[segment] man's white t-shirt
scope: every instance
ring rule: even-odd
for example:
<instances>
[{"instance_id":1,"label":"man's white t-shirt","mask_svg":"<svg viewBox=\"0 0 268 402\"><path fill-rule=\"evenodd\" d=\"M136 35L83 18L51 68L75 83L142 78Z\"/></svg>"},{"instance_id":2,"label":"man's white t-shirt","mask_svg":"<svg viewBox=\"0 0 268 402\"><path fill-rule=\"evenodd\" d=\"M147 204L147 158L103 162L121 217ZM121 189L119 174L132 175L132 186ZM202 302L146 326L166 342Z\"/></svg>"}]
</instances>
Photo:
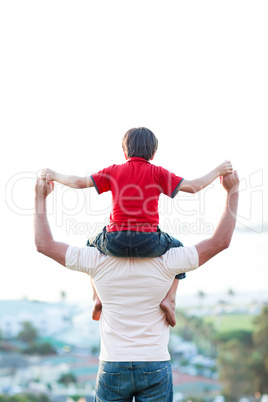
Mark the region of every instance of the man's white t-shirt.
<instances>
[{"instance_id":1,"label":"man's white t-shirt","mask_svg":"<svg viewBox=\"0 0 268 402\"><path fill-rule=\"evenodd\" d=\"M102 303L102 309L100 321L101 343L100 360L109 361L165 361L171 359L168 351L169 327L164 314L160 307L160 303L165 297L172 284L175 275L196 269L199 263L198 253L195 247L186 247L172 248L162 256L155 258L119 258L107 256L99 252L96 248L88 247L81 248L69 246L66 253L66 268L83 272L91 276L96 290Z\"/></svg>"}]
</instances>

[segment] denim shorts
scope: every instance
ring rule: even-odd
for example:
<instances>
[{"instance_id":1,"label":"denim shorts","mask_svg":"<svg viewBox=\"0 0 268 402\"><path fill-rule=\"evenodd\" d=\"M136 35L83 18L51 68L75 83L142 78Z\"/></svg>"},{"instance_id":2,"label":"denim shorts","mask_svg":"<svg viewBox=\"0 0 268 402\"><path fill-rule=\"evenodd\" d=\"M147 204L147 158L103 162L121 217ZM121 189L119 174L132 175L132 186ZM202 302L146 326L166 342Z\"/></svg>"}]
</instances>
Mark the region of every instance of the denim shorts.
<instances>
[{"instance_id":1,"label":"denim shorts","mask_svg":"<svg viewBox=\"0 0 268 402\"><path fill-rule=\"evenodd\" d=\"M131 402L134 396L136 402L173 402L173 386L171 365L169 361L155 362L112 362L100 361L95 390L95 402L102 402L118 401L123 402Z\"/></svg>"},{"instance_id":2,"label":"denim shorts","mask_svg":"<svg viewBox=\"0 0 268 402\"><path fill-rule=\"evenodd\" d=\"M87 246L96 247L101 252L107 255L118 257L130 257L151 258L163 255L172 247L183 247L182 243L168 234L161 231L159 227L156 232L121 231L109 232L106 231L106 227L104 227L103 231L93 238L87 241ZM183 279L187 276L184 272L176 276L177 279Z\"/></svg>"}]
</instances>

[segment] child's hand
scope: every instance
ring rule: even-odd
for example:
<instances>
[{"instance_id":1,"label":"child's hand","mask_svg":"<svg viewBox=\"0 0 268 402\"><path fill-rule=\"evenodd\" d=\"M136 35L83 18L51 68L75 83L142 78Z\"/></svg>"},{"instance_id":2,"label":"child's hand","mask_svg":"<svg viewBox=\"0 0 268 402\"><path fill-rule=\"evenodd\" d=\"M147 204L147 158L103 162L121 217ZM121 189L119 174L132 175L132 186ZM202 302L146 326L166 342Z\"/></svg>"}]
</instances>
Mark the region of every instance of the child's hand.
<instances>
[{"instance_id":1,"label":"child's hand","mask_svg":"<svg viewBox=\"0 0 268 402\"><path fill-rule=\"evenodd\" d=\"M54 173L56 173L52 170L47 168L43 169L42 168L41 175L41 179L45 180L47 183L54 180Z\"/></svg>"},{"instance_id":2,"label":"child's hand","mask_svg":"<svg viewBox=\"0 0 268 402\"><path fill-rule=\"evenodd\" d=\"M35 191L37 197L40 198L46 198L54 189L54 183L52 182L45 182L45 180L41 178L38 178L36 182Z\"/></svg>"},{"instance_id":3,"label":"child's hand","mask_svg":"<svg viewBox=\"0 0 268 402\"><path fill-rule=\"evenodd\" d=\"M225 160L222 164L218 166L219 174L219 176L223 176L229 174L231 174L233 172L233 168L231 162L229 160Z\"/></svg>"}]
</instances>

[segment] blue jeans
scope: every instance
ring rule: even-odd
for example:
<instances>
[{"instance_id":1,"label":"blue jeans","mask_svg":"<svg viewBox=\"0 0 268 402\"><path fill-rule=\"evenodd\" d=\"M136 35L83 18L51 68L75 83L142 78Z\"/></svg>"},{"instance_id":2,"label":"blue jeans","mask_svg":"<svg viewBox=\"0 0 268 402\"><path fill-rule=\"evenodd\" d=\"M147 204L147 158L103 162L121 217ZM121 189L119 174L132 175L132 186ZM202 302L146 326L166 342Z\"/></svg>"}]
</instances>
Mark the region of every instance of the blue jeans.
<instances>
[{"instance_id":1,"label":"blue jeans","mask_svg":"<svg viewBox=\"0 0 268 402\"><path fill-rule=\"evenodd\" d=\"M108 402L112 401L131 402L134 396L136 402L173 402L173 387L171 366L169 361L157 362L112 362L100 361L95 390L95 402Z\"/></svg>"},{"instance_id":2,"label":"blue jeans","mask_svg":"<svg viewBox=\"0 0 268 402\"><path fill-rule=\"evenodd\" d=\"M172 247L183 247L182 243L168 234L159 229L155 232L122 231L111 232L107 232L105 226L103 231L93 238L87 241L87 246L96 247L101 252L107 255L118 257L136 257L145 258L143 257L151 258L163 255ZM186 277L186 273L181 273L176 276L177 279L182 279Z\"/></svg>"}]
</instances>

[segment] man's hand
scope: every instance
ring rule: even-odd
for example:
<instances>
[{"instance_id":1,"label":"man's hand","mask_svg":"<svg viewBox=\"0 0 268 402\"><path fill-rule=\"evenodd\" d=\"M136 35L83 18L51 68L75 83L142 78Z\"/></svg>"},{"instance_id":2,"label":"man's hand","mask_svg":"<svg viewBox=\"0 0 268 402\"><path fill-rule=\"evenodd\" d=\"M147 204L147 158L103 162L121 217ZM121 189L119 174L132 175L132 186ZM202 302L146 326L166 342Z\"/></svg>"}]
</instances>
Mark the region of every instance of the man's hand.
<instances>
[{"instance_id":1,"label":"man's hand","mask_svg":"<svg viewBox=\"0 0 268 402\"><path fill-rule=\"evenodd\" d=\"M53 181L54 180L55 172L52 170L48 168L44 168L46 169L42 169L41 174L41 179L45 180L47 182Z\"/></svg>"},{"instance_id":2,"label":"man's hand","mask_svg":"<svg viewBox=\"0 0 268 402\"><path fill-rule=\"evenodd\" d=\"M223 176L229 174L231 174L233 171L232 163L228 160L225 160L223 163L218 166L219 176Z\"/></svg>"},{"instance_id":3,"label":"man's hand","mask_svg":"<svg viewBox=\"0 0 268 402\"><path fill-rule=\"evenodd\" d=\"M226 176L221 176L220 181L226 191L234 193L238 191L239 184L239 180L238 176L237 171L233 171L233 173L225 175Z\"/></svg>"},{"instance_id":4,"label":"man's hand","mask_svg":"<svg viewBox=\"0 0 268 402\"><path fill-rule=\"evenodd\" d=\"M38 198L42 198L45 199L54 189L54 184L52 181L46 182L47 181L41 178L38 178L36 182L35 191L35 193Z\"/></svg>"}]
</instances>

